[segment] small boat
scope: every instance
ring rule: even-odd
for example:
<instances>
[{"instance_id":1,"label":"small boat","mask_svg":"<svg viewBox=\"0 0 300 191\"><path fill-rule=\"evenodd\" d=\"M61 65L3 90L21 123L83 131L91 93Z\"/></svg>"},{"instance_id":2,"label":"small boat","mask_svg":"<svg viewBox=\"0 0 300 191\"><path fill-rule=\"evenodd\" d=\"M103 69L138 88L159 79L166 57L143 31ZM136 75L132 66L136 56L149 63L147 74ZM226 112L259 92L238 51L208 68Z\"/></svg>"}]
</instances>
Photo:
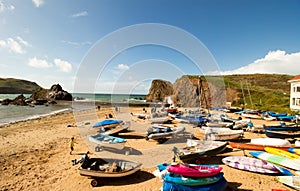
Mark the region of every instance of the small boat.
<instances>
[{"instance_id":1,"label":"small boat","mask_svg":"<svg viewBox=\"0 0 300 191\"><path fill-rule=\"evenodd\" d=\"M250 143L255 144L266 146L270 146L275 147L273 146L279 147L281 146L292 147L291 143L287 140L278 138L254 138L250 140Z\"/></svg>"},{"instance_id":2,"label":"small boat","mask_svg":"<svg viewBox=\"0 0 300 191\"><path fill-rule=\"evenodd\" d=\"M78 169L79 174L83 176L87 176L93 179L90 184L94 187L99 185L100 183L100 178L105 178L103 177L109 178L122 177L130 175L140 170L142 165L142 164L137 162L120 159L106 158L88 158L88 157L83 160L81 165Z\"/></svg>"},{"instance_id":3,"label":"small boat","mask_svg":"<svg viewBox=\"0 0 300 191\"><path fill-rule=\"evenodd\" d=\"M227 165L234 168L242 170L260 173L267 174L279 174L281 173L287 175L293 175L291 172L283 168L268 162L264 161L260 159L252 158L244 156L230 156L222 159L222 162Z\"/></svg>"},{"instance_id":4,"label":"small boat","mask_svg":"<svg viewBox=\"0 0 300 191\"><path fill-rule=\"evenodd\" d=\"M199 139L208 140L212 140L221 141L225 140L225 141L229 140L233 140L238 139L242 137L244 132L243 130L232 130L228 128L221 128L207 127L203 127L197 131L195 131L194 136Z\"/></svg>"},{"instance_id":5,"label":"small boat","mask_svg":"<svg viewBox=\"0 0 300 191\"><path fill-rule=\"evenodd\" d=\"M130 122L128 121L126 122L124 122L117 126L113 128L111 128L108 130L104 132L103 133L103 134L108 135L112 135L117 134L121 132L126 131L128 130L130 126Z\"/></svg>"},{"instance_id":6,"label":"small boat","mask_svg":"<svg viewBox=\"0 0 300 191\"><path fill-rule=\"evenodd\" d=\"M287 116L281 116L277 117L277 120L286 121L292 121L296 120L296 116L295 115L291 116L289 115L285 115Z\"/></svg>"},{"instance_id":7,"label":"small boat","mask_svg":"<svg viewBox=\"0 0 300 191\"><path fill-rule=\"evenodd\" d=\"M107 119L105 120L104 120L100 122L95 123L93 126L95 128L99 127L106 128L112 128L117 126L121 124L122 122L123 124L123 120L117 120Z\"/></svg>"},{"instance_id":8,"label":"small boat","mask_svg":"<svg viewBox=\"0 0 300 191\"><path fill-rule=\"evenodd\" d=\"M173 148L174 156L180 160L181 161L185 161L197 159L201 157L208 156L212 156L217 154L221 152L226 149L227 142L219 141L205 141L188 139L187 142L187 147L179 148L175 147Z\"/></svg>"},{"instance_id":9,"label":"small boat","mask_svg":"<svg viewBox=\"0 0 300 191\"><path fill-rule=\"evenodd\" d=\"M95 151L97 152L101 151L103 147L115 148L116 149L122 150L124 148L124 144L127 142L126 139L121 138L107 135L100 133L101 134L93 135L89 136L89 140L92 142L97 144L96 148L95 146Z\"/></svg>"},{"instance_id":10,"label":"small boat","mask_svg":"<svg viewBox=\"0 0 300 191\"><path fill-rule=\"evenodd\" d=\"M268 111L267 113L269 116L276 117L276 118L279 117L283 116L287 116L287 113L276 113L272 111Z\"/></svg>"},{"instance_id":11,"label":"small boat","mask_svg":"<svg viewBox=\"0 0 300 191\"><path fill-rule=\"evenodd\" d=\"M270 130L265 130L265 133L267 137L274 138L283 138L281 139L289 138L299 138L300 136L300 131L294 131L296 130L290 131L286 131Z\"/></svg>"},{"instance_id":12,"label":"small boat","mask_svg":"<svg viewBox=\"0 0 300 191\"><path fill-rule=\"evenodd\" d=\"M229 142L228 144L233 148L241 149L246 150L252 150L261 151L265 151L265 147L267 147L267 145L258 144L248 143ZM294 146L296 147L288 146L282 146L268 145L268 147L276 148L287 151L288 150L291 148L292 149L296 149L300 148L300 147Z\"/></svg>"},{"instance_id":13,"label":"small boat","mask_svg":"<svg viewBox=\"0 0 300 191\"><path fill-rule=\"evenodd\" d=\"M174 136L185 131L185 127L181 126L177 127L171 128L170 127L166 127L162 128L163 127L152 128L152 127L147 130L147 133L146 140L153 139L155 140L169 138Z\"/></svg>"},{"instance_id":14,"label":"small boat","mask_svg":"<svg viewBox=\"0 0 300 191\"><path fill-rule=\"evenodd\" d=\"M167 171L173 173L187 177L193 177L197 178L204 177L209 177L214 176L220 173L222 169L222 167L220 166L204 166L200 165L184 164L179 163L175 164L172 164L166 167Z\"/></svg>"},{"instance_id":15,"label":"small boat","mask_svg":"<svg viewBox=\"0 0 300 191\"><path fill-rule=\"evenodd\" d=\"M259 112L255 111L247 111L243 113L241 113L241 116L246 118L253 119L262 119L262 117Z\"/></svg>"},{"instance_id":16,"label":"small boat","mask_svg":"<svg viewBox=\"0 0 300 191\"><path fill-rule=\"evenodd\" d=\"M253 156L260 159L276 164L292 169L298 171L300 170L300 162L299 160L295 160L273 154L262 151L250 151L249 153Z\"/></svg>"}]
</instances>

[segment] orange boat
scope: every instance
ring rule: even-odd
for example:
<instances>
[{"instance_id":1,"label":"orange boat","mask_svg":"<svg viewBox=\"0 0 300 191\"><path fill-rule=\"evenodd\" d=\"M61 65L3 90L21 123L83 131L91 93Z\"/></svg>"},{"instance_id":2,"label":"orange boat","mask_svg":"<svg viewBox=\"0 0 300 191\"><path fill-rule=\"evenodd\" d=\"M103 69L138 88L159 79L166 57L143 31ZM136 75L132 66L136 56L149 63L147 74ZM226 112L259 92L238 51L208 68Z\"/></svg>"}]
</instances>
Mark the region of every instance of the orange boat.
<instances>
[{"instance_id":1,"label":"orange boat","mask_svg":"<svg viewBox=\"0 0 300 191\"><path fill-rule=\"evenodd\" d=\"M268 145L264 145L249 143L230 142L229 141L229 146L233 147L231 148L236 148L246 150L251 150L264 151L265 149L265 147L269 147L281 149L287 151L289 147L290 148L291 148L291 146L276 146ZM293 148L300 148L299 146L292 146L292 149Z\"/></svg>"}]
</instances>

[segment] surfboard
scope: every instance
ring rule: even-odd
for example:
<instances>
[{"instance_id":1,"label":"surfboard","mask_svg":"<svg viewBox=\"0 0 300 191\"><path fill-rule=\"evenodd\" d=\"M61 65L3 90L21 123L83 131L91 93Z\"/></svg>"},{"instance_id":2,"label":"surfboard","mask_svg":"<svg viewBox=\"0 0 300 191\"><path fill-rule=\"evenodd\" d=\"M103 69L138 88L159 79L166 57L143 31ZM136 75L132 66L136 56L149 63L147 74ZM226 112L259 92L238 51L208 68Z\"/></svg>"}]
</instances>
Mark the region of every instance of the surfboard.
<instances>
[{"instance_id":1,"label":"surfboard","mask_svg":"<svg viewBox=\"0 0 300 191\"><path fill-rule=\"evenodd\" d=\"M274 154L280 156L286 157L290 159L299 159L300 157L299 155L295 154L292 153L281 149L269 147L265 147L264 149L269 153Z\"/></svg>"},{"instance_id":2,"label":"surfboard","mask_svg":"<svg viewBox=\"0 0 300 191\"><path fill-rule=\"evenodd\" d=\"M300 189L300 176L279 176L278 175L277 180L282 183L298 190Z\"/></svg>"},{"instance_id":3,"label":"surfboard","mask_svg":"<svg viewBox=\"0 0 300 191\"><path fill-rule=\"evenodd\" d=\"M171 183L183 185L190 186L196 186L212 184L218 182L222 177L223 179L223 173L220 173L215 176L209 177L198 178L184 177L180 175L172 173L169 173L164 176L164 181L170 182Z\"/></svg>"},{"instance_id":4,"label":"surfboard","mask_svg":"<svg viewBox=\"0 0 300 191\"><path fill-rule=\"evenodd\" d=\"M249 153L253 156L260 159L276 164L289 168L295 170L300 170L300 160L294 160L281 156L280 156L273 154L262 151L250 151Z\"/></svg>"},{"instance_id":5,"label":"surfboard","mask_svg":"<svg viewBox=\"0 0 300 191\"><path fill-rule=\"evenodd\" d=\"M300 149L298 148L288 148L288 151L294 153L298 155L300 155Z\"/></svg>"},{"instance_id":6,"label":"surfboard","mask_svg":"<svg viewBox=\"0 0 300 191\"><path fill-rule=\"evenodd\" d=\"M234 168L252 172L267 174L280 174L280 173L291 176L292 175L293 175L290 171L284 168L278 166L269 162L261 160L261 159L247 157L245 156L230 156L222 159L222 162L227 165Z\"/></svg>"}]
</instances>

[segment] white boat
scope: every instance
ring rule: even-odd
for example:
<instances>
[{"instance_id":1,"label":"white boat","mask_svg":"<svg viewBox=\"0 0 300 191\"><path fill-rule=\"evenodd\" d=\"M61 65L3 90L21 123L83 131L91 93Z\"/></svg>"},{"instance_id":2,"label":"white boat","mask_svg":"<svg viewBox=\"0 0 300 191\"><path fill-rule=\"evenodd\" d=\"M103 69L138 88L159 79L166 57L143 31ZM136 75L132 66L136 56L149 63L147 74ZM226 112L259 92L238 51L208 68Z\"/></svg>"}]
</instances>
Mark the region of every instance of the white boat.
<instances>
[{"instance_id":1,"label":"white boat","mask_svg":"<svg viewBox=\"0 0 300 191\"><path fill-rule=\"evenodd\" d=\"M127 176L132 174L140 170L142 165L142 164L137 162L120 159L110 158L88 158L88 157L83 160L81 165L78 169L79 174L83 176L86 176L92 178L91 185L94 187L99 185L100 183L100 178L117 178Z\"/></svg>"},{"instance_id":2,"label":"white boat","mask_svg":"<svg viewBox=\"0 0 300 191\"><path fill-rule=\"evenodd\" d=\"M202 129L200 129L194 133L194 136L200 139L207 140L216 140L220 141L225 140L233 140L241 138L243 135L244 130L232 130L228 128L220 128L206 127L202 127Z\"/></svg>"},{"instance_id":3,"label":"white boat","mask_svg":"<svg viewBox=\"0 0 300 191\"><path fill-rule=\"evenodd\" d=\"M89 140L94 143L98 145L95 147L95 151L97 152L101 151L103 147L113 148L115 149L122 150L124 148L126 141L127 143L126 139L121 138L112 136L110 136L100 133L101 134L93 135L89 136Z\"/></svg>"},{"instance_id":4,"label":"white boat","mask_svg":"<svg viewBox=\"0 0 300 191\"><path fill-rule=\"evenodd\" d=\"M118 133L124 131L128 130L131 124L129 121L127 121L120 124L120 125L110 129L104 132L103 133L103 134L108 135L113 135Z\"/></svg>"},{"instance_id":5,"label":"white boat","mask_svg":"<svg viewBox=\"0 0 300 191\"><path fill-rule=\"evenodd\" d=\"M287 140L278 138L253 138L255 139L251 139L250 143L255 144L267 146L288 146L292 147L291 143Z\"/></svg>"},{"instance_id":6,"label":"white boat","mask_svg":"<svg viewBox=\"0 0 300 191\"><path fill-rule=\"evenodd\" d=\"M174 128L167 127L159 128L161 127L154 128L152 127L147 130L147 134L146 138L147 140L152 139L158 140L159 139L170 138L176 135L185 131L185 127L181 126L177 127L172 127Z\"/></svg>"},{"instance_id":7,"label":"white boat","mask_svg":"<svg viewBox=\"0 0 300 191\"><path fill-rule=\"evenodd\" d=\"M263 118L259 115L245 112L246 113L242 113L241 116L246 118L255 119L261 119Z\"/></svg>"},{"instance_id":8,"label":"white boat","mask_svg":"<svg viewBox=\"0 0 300 191\"><path fill-rule=\"evenodd\" d=\"M173 150L175 157L182 161L185 161L199 158L199 157L216 155L217 154L221 152L226 148L227 142L221 141L209 141L201 140L187 139L186 145L188 146L181 148L174 147Z\"/></svg>"}]
</instances>

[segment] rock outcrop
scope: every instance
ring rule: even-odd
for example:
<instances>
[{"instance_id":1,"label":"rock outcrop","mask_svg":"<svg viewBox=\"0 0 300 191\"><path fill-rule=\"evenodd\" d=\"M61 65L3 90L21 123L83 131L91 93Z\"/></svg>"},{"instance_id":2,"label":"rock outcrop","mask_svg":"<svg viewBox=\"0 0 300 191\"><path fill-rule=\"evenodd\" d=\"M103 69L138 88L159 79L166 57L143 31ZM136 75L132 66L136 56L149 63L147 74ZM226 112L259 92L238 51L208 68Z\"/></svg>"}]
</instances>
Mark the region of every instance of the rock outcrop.
<instances>
[{"instance_id":1,"label":"rock outcrop","mask_svg":"<svg viewBox=\"0 0 300 191\"><path fill-rule=\"evenodd\" d=\"M209 78L202 77L196 76L183 76L177 80L173 83L161 80L153 80L149 92L146 97L146 101L160 101L164 103L164 104L168 103L167 98L171 99L173 104L184 107L200 107L205 108L216 107L225 105L226 101L226 92L222 78L218 79L217 77Z\"/></svg>"},{"instance_id":2,"label":"rock outcrop","mask_svg":"<svg viewBox=\"0 0 300 191\"><path fill-rule=\"evenodd\" d=\"M63 89L59 84L54 84L56 85L52 85L50 89L41 89L33 93L30 98L35 101L41 103L45 102L42 100L46 100L46 102L50 102L54 100L63 100L72 101L72 95Z\"/></svg>"},{"instance_id":3,"label":"rock outcrop","mask_svg":"<svg viewBox=\"0 0 300 191\"><path fill-rule=\"evenodd\" d=\"M172 83L167 81L161 80L153 80L148 94L146 96L146 101L155 102L160 102L164 101L167 96L172 96L174 93L173 87Z\"/></svg>"}]
</instances>

